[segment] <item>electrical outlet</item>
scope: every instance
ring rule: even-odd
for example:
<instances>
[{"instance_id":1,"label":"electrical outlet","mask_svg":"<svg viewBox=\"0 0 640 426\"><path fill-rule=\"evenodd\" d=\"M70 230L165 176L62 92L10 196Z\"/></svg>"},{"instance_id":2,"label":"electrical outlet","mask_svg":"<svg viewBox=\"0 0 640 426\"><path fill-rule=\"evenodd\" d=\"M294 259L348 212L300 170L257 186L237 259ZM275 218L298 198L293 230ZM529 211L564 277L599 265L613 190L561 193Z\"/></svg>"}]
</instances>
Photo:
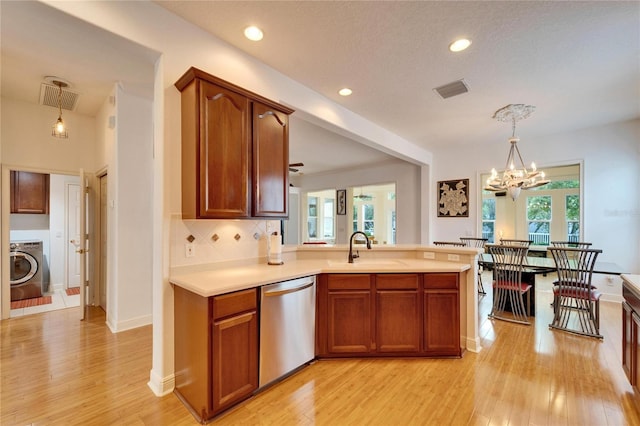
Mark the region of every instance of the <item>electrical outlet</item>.
<instances>
[{"instance_id":1,"label":"electrical outlet","mask_svg":"<svg viewBox=\"0 0 640 426\"><path fill-rule=\"evenodd\" d=\"M195 248L193 244L194 243L185 243L185 257L189 258L190 257L194 257L195 255Z\"/></svg>"},{"instance_id":2,"label":"electrical outlet","mask_svg":"<svg viewBox=\"0 0 640 426\"><path fill-rule=\"evenodd\" d=\"M424 252L424 258L427 259L435 259L435 253L431 252Z\"/></svg>"},{"instance_id":3,"label":"electrical outlet","mask_svg":"<svg viewBox=\"0 0 640 426\"><path fill-rule=\"evenodd\" d=\"M451 261L459 261L460 259L459 255L455 254L448 254L448 260Z\"/></svg>"}]
</instances>

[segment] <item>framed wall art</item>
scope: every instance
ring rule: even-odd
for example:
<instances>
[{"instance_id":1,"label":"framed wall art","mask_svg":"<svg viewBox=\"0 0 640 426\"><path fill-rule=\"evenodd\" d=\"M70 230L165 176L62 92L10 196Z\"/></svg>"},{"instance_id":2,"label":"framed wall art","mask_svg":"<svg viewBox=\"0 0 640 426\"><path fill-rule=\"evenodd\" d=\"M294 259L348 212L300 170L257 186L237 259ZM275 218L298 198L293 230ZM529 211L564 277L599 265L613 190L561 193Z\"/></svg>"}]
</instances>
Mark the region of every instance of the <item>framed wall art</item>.
<instances>
[{"instance_id":1,"label":"framed wall art","mask_svg":"<svg viewBox=\"0 0 640 426\"><path fill-rule=\"evenodd\" d=\"M438 197L438 217L469 217L469 179L457 179L459 180L438 181L438 187L437 191Z\"/></svg>"},{"instance_id":2,"label":"framed wall art","mask_svg":"<svg viewBox=\"0 0 640 426\"><path fill-rule=\"evenodd\" d=\"M340 189L342 190L337 190L337 203L336 207L337 211L337 215L346 215L346 190L344 189Z\"/></svg>"}]
</instances>

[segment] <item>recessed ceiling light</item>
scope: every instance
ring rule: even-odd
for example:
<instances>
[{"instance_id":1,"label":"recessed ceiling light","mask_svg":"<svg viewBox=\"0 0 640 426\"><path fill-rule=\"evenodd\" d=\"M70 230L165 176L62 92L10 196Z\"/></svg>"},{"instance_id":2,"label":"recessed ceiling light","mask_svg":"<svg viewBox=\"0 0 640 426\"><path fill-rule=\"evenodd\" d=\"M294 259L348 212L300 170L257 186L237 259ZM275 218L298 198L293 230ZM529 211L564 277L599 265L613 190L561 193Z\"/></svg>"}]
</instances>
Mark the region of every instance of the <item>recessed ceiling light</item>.
<instances>
[{"instance_id":1,"label":"recessed ceiling light","mask_svg":"<svg viewBox=\"0 0 640 426\"><path fill-rule=\"evenodd\" d=\"M453 52L458 52L462 51L466 49L471 45L471 41L467 39L462 38L455 41L449 45L449 50Z\"/></svg>"},{"instance_id":2,"label":"recessed ceiling light","mask_svg":"<svg viewBox=\"0 0 640 426\"><path fill-rule=\"evenodd\" d=\"M349 96L352 94L352 90L350 88L346 88L346 87L341 89L337 92L342 96Z\"/></svg>"},{"instance_id":3,"label":"recessed ceiling light","mask_svg":"<svg viewBox=\"0 0 640 426\"><path fill-rule=\"evenodd\" d=\"M245 27L244 33L245 37L253 41L258 41L262 40L263 36L263 33L261 29L255 26L250 26L246 28Z\"/></svg>"}]
</instances>

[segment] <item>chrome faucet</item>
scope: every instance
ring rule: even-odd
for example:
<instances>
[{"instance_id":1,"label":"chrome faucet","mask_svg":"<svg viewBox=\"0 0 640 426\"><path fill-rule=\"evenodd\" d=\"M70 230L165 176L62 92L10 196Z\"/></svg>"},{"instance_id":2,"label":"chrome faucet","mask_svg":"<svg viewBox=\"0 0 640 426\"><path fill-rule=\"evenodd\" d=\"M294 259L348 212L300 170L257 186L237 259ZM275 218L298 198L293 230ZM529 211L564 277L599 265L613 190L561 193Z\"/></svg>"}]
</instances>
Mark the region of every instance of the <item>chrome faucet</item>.
<instances>
[{"instance_id":1,"label":"chrome faucet","mask_svg":"<svg viewBox=\"0 0 640 426\"><path fill-rule=\"evenodd\" d=\"M359 253L357 249L355 254L353 254L353 239L356 234L361 234L365 237L366 241L367 249L371 250L371 242L368 237L364 232L360 231L355 231L351 236L349 246L348 263L353 263L354 259L359 257Z\"/></svg>"}]
</instances>

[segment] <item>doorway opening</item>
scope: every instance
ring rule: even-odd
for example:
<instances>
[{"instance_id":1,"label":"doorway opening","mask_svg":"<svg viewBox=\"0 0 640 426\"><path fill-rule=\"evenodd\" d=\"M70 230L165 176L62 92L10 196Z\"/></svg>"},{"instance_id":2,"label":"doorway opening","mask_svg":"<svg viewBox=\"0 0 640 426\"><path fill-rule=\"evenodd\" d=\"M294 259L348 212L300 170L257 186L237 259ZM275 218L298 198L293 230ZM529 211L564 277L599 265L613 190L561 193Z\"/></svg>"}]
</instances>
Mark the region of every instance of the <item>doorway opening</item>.
<instances>
[{"instance_id":1,"label":"doorway opening","mask_svg":"<svg viewBox=\"0 0 640 426\"><path fill-rule=\"evenodd\" d=\"M28 170L10 170L10 202L9 229L10 257L9 261L10 277L9 282L11 299L10 317L14 317L73 307L80 306L81 274L81 264L87 258L77 251L82 237L80 230L81 200L85 193L79 175L26 171Z\"/></svg>"}]
</instances>

